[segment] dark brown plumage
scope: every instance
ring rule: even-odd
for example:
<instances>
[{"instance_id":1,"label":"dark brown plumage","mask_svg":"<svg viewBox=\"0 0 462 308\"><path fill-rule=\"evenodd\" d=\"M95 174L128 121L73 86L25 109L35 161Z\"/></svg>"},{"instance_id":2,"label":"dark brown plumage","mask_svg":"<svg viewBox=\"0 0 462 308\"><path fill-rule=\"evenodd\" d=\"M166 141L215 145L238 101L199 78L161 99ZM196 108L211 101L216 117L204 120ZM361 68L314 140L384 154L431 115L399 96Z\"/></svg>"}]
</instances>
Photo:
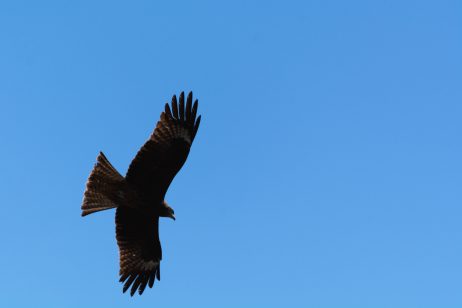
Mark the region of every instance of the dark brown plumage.
<instances>
[{"instance_id":1,"label":"dark brown plumage","mask_svg":"<svg viewBox=\"0 0 462 308\"><path fill-rule=\"evenodd\" d=\"M170 184L187 159L193 141L199 126L201 117L196 117L198 102L192 103L192 91L188 95L185 107L184 92L179 95L179 107L176 96L172 98L171 107L166 104L155 129L148 140L141 148L131 163L125 178L113 167L101 151L97 158L97 162L88 179L82 207L82 216L107 209L116 208L116 237L120 254L120 282L124 283L123 292L127 291L131 286L130 294L133 295L137 290L141 295L148 284L151 288L156 278L160 281L160 262L162 258L162 252L158 230L159 217L169 217L175 220L174 211L164 200L165 195Z\"/></svg>"}]
</instances>

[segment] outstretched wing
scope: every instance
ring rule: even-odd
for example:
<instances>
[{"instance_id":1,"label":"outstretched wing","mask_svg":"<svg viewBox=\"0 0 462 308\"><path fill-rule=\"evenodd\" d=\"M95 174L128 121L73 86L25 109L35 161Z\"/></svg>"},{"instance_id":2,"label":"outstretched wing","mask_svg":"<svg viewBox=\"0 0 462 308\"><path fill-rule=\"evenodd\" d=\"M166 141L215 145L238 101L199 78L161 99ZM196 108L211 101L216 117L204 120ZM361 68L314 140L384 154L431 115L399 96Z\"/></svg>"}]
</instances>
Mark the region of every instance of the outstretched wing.
<instances>
[{"instance_id":1,"label":"outstretched wing","mask_svg":"<svg viewBox=\"0 0 462 308\"><path fill-rule=\"evenodd\" d=\"M125 207L119 207L116 211L116 237L119 248L120 260L120 282L124 283L123 292L126 292L131 287L130 294L133 296L136 291L141 295L148 284L151 289L156 278L160 281L160 262L162 258L162 252L158 234L158 218L153 220L151 215L146 215L146 213L140 209Z\"/></svg>"},{"instance_id":2,"label":"outstretched wing","mask_svg":"<svg viewBox=\"0 0 462 308\"><path fill-rule=\"evenodd\" d=\"M188 95L185 107L184 92L179 95L179 106L175 94L171 100L172 109L167 103L163 111L154 131L148 140L139 151L130 165L126 175L126 180L137 188L138 191L142 193L143 197L153 201L162 201L171 182L186 161L189 151L198 129L201 117L196 117L198 103L197 99L192 105L192 91Z\"/></svg>"}]
</instances>

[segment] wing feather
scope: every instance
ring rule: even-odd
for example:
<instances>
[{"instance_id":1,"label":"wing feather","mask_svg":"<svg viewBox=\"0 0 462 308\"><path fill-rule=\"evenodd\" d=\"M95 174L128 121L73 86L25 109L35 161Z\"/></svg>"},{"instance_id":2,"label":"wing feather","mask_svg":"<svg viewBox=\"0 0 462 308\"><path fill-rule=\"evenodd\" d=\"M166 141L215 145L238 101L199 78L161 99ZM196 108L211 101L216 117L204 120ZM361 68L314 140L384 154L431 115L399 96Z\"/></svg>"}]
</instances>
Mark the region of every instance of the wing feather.
<instances>
[{"instance_id":1,"label":"wing feather","mask_svg":"<svg viewBox=\"0 0 462 308\"><path fill-rule=\"evenodd\" d=\"M155 272L151 272L149 278L149 288L152 288L154 284L156 276Z\"/></svg>"},{"instance_id":2,"label":"wing feather","mask_svg":"<svg viewBox=\"0 0 462 308\"><path fill-rule=\"evenodd\" d=\"M188 125L189 125L191 119L191 115L192 99L192 92L189 92L188 96L187 97L186 108L185 113L186 111L185 120Z\"/></svg>"},{"instance_id":3,"label":"wing feather","mask_svg":"<svg viewBox=\"0 0 462 308\"><path fill-rule=\"evenodd\" d=\"M171 105L172 103L173 118L178 119L178 110L177 99L176 95L173 95Z\"/></svg>"},{"instance_id":4,"label":"wing feather","mask_svg":"<svg viewBox=\"0 0 462 308\"><path fill-rule=\"evenodd\" d=\"M198 117L193 130L193 138L194 138L198 130L201 120L201 116Z\"/></svg>"},{"instance_id":5,"label":"wing feather","mask_svg":"<svg viewBox=\"0 0 462 308\"><path fill-rule=\"evenodd\" d=\"M179 98L179 119L182 121L184 121L184 103L185 105L184 98L184 92L181 92Z\"/></svg>"},{"instance_id":6,"label":"wing feather","mask_svg":"<svg viewBox=\"0 0 462 308\"><path fill-rule=\"evenodd\" d=\"M191 127L195 126L194 125L194 122L196 119L197 110L198 106L198 100L196 99L194 103L192 108L190 120L188 122Z\"/></svg>"},{"instance_id":7,"label":"wing feather","mask_svg":"<svg viewBox=\"0 0 462 308\"><path fill-rule=\"evenodd\" d=\"M170 107L168 103L166 103L165 106L165 113L171 117L173 117L172 114Z\"/></svg>"}]
</instances>

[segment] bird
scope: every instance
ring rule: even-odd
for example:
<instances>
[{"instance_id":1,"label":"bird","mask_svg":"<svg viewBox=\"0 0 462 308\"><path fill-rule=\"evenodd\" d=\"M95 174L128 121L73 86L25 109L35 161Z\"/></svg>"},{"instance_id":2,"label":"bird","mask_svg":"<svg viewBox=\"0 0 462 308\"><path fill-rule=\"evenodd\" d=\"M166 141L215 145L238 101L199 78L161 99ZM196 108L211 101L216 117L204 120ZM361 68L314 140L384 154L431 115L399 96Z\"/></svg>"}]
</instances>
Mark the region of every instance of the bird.
<instances>
[{"instance_id":1,"label":"bird","mask_svg":"<svg viewBox=\"0 0 462 308\"><path fill-rule=\"evenodd\" d=\"M137 292L142 295L147 285L152 288L156 279L160 282L160 263L162 259L162 251L159 235L159 217L175 219L174 209L164 199L167 191L172 181L186 161L200 124L201 116L196 117L198 106L197 98L192 104L193 97L192 92L189 93L185 104L184 92L180 92L178 102L175 94L171 100L171 107L167 102L154 130L148 139L138 152L130 164L125 177L118 172L101 151L97 157L97 160L88 178L81 208L83 216L101 211L115 208L116 238L119 250L120 281L123 285L123 294L131 287L130 293L132 297Z\"/></svg>"}]
</instances>

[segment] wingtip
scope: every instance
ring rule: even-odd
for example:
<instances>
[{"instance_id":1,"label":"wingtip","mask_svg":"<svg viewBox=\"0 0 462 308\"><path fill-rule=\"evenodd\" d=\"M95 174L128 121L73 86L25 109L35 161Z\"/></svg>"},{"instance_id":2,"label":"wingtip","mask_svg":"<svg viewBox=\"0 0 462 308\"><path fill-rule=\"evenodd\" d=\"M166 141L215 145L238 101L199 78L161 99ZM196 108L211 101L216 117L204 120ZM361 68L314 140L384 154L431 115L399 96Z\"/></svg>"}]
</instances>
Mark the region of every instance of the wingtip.
<instances>
[{"instance_id":1,"label":"wingtip","mask_svg":"<svg viewBox=\"0 0 462 308\"><path fill-rule=\"evenodd\" d=\"M177 119L178 117L178 106L177 99L176 95L173 95L171 103L172 107L172 114L173 118Z\"/></svg>"},{"instance_id":2,"label":"wingtip","mask_svg":"<svg viewBox=\"0 0 462 308\"><path fill-rule=\"evenodd\" d=\"M194 126L193 133L193 137L194 139L196 135L201 121L201 116L200 114L197 118L197 119Z\"/></svg>"},{"instance_id":3,"label":"wingtip","mask_svg":"<svg viewBox=\"0 0 462 308\"><path fill-rule=\"evenodd\" d=\"M184 96L184 92L185 91L181 92L179 99L179 119L182 121L186 120L185 119L185 103Z\"/></svg>"},{"instance_id":4,"label":"wingtip","mask_svg":"<svg viewBox=\"0 0 462 308\"><path fill-rule=\"evenodd\" d=\"M165 113L169 115L171 117L172 117L172 113L170 107L168 103L166 103L165 106Z\"/></svg>"},{"instance_id":5,"label":"wingtip","mask_svg":"<svg viewBox=\"0 0 462 308\"><path fill-rule=\"evenodd\" d=\"M149 288L152 288L154 284L155 280L156 276L155 278L156 272L151 272L149 276L149 283L148 281Z\"/></svg>"},{"instance_id":6,"label":"wingtip","mask_svg":"<svg viewBox=\"0 0 462 308\"><path fill-rule=\"evenodd\" d=\"M160 263L159 265L156 272L156 277L159 282L160 280Z\"/></svg>"}]
</instances>

